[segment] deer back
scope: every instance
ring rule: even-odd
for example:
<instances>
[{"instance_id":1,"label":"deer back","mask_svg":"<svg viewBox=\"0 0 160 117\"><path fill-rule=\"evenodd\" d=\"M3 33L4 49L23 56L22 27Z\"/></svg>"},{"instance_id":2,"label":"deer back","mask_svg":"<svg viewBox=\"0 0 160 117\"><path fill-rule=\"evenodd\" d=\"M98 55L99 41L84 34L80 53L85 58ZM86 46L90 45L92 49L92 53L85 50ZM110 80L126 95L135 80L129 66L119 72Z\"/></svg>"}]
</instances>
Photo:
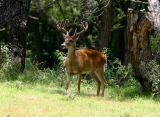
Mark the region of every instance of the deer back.
<instances>
[{"instance_id":1,"label":"deer back","mask_svg":"<svg viewBox=\"0 0 160 117\"><path fill-rule=\"evenodd\" d=\"M106 55L103 54L95 50L87 49L81 49L76 51L75 50L75 55L70 58L67 58L66 63L65 61L65 65L70 73L73 74L81 73L82 74L89 73L98 69L103 69L104 65L106 62Z\"/></svg>"}]
</instances>

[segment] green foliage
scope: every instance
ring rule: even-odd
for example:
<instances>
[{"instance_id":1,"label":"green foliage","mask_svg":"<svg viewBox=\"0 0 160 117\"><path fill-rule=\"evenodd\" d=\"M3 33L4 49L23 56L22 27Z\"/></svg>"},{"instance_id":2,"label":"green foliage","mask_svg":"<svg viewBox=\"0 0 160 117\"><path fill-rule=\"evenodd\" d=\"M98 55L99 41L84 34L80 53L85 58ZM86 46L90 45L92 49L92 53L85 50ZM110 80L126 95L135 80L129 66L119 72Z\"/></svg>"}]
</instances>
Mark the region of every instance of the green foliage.
<instances>
[{"instance_id":1,"label":"green foliage","mask_svg":"<svg viewBox=\"0 0 160 117\"><path fill-rule=\"evenodd\" d=\"M116 15L114 17L113 23L114 21L113 25L112 29L113 27L113 30L119 28L123 25L125 24L121 24L124 17L125 19L126 16L122 9L121 8L117 8L115 9L114 9L116 13Z\"/></svg>"},{"instance_id":2,"label":"green foliage","mask_svg":"<svg viewBox=\"0 0 160 117\"><path fill-rule=\"evenodd\" d=\"M153 96L160 96L160 65L157 64L155 60L153 60L149 62L143 62L140 64L140 68L142 72L142 73L146 79L149 79L150 83L151 81L152 87L152 92Z\"/></svg>"},{"instance_id":3,"label":"green foliage","mask_svg":"<svg viewBox=\"0 0 160 117\"><path fill-rule=\"evenodd\" d=\"M9 63L12 62L11 58L12 60L12 55L10 51L9 46L4 44L1 44L0 47L0 59L1 61L0 62L2 66L2 69L4 65L4 67L7 66L5 67L10 67L11 64Z\"/></svg>"},{"instance_id":4,"label":"green foliage","mask_svg":"<svg viewBox=\"0 0 160 117\"><path fill-rule=\"evenodd\" d=\"M133 70L131 64L128 64L128 66L123 66L119 60L117 59L113 60L115 61L109 61L109 63L108 67L105 72L106 77L108 80L110 86L114 86L118 87L123 86L133 85L137 84L134 78L134 75Z\"/></svg>"},{"instance_id":5,"label":"green foliage","mask_svg":"<svg viewBox=\"0 0 160 117\"><path fill-rule=\"evenodd\" d=\"M80 1L76 1L70 0L66 1L62 1L56 0L58 1L55 1L53 6L55 7L51 7L49 10L49 14L50 14L56 19L59 21L62 20L73 20L73 18L74 18L78 15L80 14ZM48 4L50 4L49 1Z\"/></svg>"},{"instance_id":6,"label":"green foliage","mask_svg":"<svg viewBox=\"0 0 160 117\"><path fill-rule=\"evenodd\" d=\"M150 48L152 53L155 53L157 51L158 47L158 39L153 35L151 35L150 44Z\"/></svg>"},{"instance_id":7,"label":"green foliage","mask_svg":"<svg viewBox=\"0 0 160 117\"><path fill-rule=\"evenodd\" d=\"M62 86L64 83L64 73L57 71L53 69L49 69L39 70L38 67L35 67L37 66L32 64L34 63L27 62L27 64L26 68L23 73L11 72L7 72L3 70L0 70L0 81L17 81L17 87L20 84L27 83L31 84L48 85L53 84L53 83L57 85L58 86Z\"/></svg>"},{"instance_id":8,"label":"green foliage","mask_svg":"<svg viewBox=\"0 0 160 117\"><path fill-rule=\"evenodd\" d=\"M103 48L101 52L107 55L110 55L111 53L109 48Z\"/></svg>"},{"instance_id":9,"label":"green foliage","mask_svg":"<svg viewBox=\"0 0 160 117\"><path fill-rule=\"evenodd\" d=\"M66 55L62 52L58 50L57 49L54 53L54 57L55 55L56 59L58 62L57 61L58 65L55 67L59 67L57 69L61 71L64 71L64 63L66 56L65 58Z\"/></svg>"},{"instance_id":10,"label":"green foliage","mask_svg":"<svg viewBox=\"0 0 160 117\"><path fill-rule=\"evenodd\" d=\"M60 68L58 70L52 69L44 69L42 70L38 69L37 64L31 63L30 59L27 59L26 63L26 67L23 73L19 72L18 73L17 66L18 68L17 63L15 66L15 61L14 63L12 55L8 48L8 46L4 46L1 50L1 53L3 53L3 59L4 59L0 69L0 81L12 81L17 80L19 85L19 82L37 83L40 84L49 84L54 82L55 83L58 85L62 86L63 82L64 72L64 68L61 62L60 63ZM61 53L57 51L57 56L62 59L61 57L62 57ZM61 59L60 61L62 61Z\"/></svg>"},{"instance_id":11,"label":"green foliage","mask_svg":"<svg viewBox=\"0 0 160 117\"><path fill-rule=\"evenodd\" d=\"M106 97L109 99L122 101L126 100L135 99L138 97L142 97L146 95L142 95L141 91L139 89L140 87L136 85L135 86L121 87L110 88L110 90L108 92L109 96Z\"/></svg>"},{"instance_id":12,"label":"green foliage","mask_svg":"<svg viewBox=\"0 0 160 117\"><path fill-rule=\"evenodd\" d=\"M59 65L57 65L57 69L44 69L42 70L38 69L38 65L31 62L32 61L28 58L26 61L26 67L23 73L17 71L17 67L14 62L13 59L12 55L7 45L3 45L5 46L1 47L1 53L3 53L3 56L1 56L3 61L2 65L1 63L0 74L0 80L1 82L8 81L16 81L16 86L20 88L22 87L24 82L27 83L31 84L35 84L48 85L54 83L58 85L56 86L61 86L65 83L64 82L65 73L63 64L64 60L64 56L62 52L56 51L56 55L59 60Z\"/></svg>"},{"instance_id":13,"label":"green foliage","mask_svg":"<svg viewBox=\"0 0 160 117\"><path fill-rule=\"evenodd\" d=\"M1 65L0 70L0 75L1 79L8 80L12 80L10 79L12 76L12 79L16 79L17 75L20 70L20 65L15 63L14 59L15 59L13 56L11 51L12 51L10 46L8 45L2 44L0 49L1 53L0 52L1 56L1 60L0 65L1 63L0 67Z\"/></svg>"}]
</instances>

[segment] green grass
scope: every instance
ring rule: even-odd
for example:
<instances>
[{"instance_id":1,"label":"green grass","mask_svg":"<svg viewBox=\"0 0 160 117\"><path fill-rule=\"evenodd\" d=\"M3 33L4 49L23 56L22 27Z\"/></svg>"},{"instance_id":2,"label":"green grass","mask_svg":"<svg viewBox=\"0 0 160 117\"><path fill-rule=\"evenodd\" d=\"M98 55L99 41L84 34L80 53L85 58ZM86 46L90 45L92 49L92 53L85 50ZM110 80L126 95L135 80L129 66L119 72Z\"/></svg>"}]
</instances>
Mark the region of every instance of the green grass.
<instances>
[{"instance_id":1,"label":"green grass","mask_svg":"<svg viewBox=\"0 0 160 117\"><path fill-rule=\"evenodd\" d=\"M0 117L160 117L160 99L153 98L150 96L143 95L141 91L139 86L134 82L129 83L125 82L126 83L125 87L118 88L108 87L106 88L105 97L99 97L95 96L96 92L96 83L91 81L83 81L81 87L81 96L77 95L77 91L76 78L72 79L71 93L68 95L64 89L64 79L65 73L63 70L57 71L49 69L40 70L35 66L30 63L28 63L24 72L22 73L18 73L12 69L8 69L0 70Z\"/></svg>"},{"instance_id":2,"label":"green grass","mask_svg":"<svg viewBox=\"0 0 160 117\"><path fill-rule=\"evenodd\" d=\"M66 95L64 88L57 85L53 83L46 85L33 84L29 84L18 81L14 81L10 82L1 82L0 85L0 117L160 117L160 103L159 99L154 99L148 96L143 96L138 89L134 87L120 88L110 88L106 89L105 96L101 97L94 96L95 92L96 92L95 88L88 88L86 84L82 84L82 93L80 96L75 94L76 90L75 85L72 85L72 93L70 96Z\"/></svg>"}]
</instances>

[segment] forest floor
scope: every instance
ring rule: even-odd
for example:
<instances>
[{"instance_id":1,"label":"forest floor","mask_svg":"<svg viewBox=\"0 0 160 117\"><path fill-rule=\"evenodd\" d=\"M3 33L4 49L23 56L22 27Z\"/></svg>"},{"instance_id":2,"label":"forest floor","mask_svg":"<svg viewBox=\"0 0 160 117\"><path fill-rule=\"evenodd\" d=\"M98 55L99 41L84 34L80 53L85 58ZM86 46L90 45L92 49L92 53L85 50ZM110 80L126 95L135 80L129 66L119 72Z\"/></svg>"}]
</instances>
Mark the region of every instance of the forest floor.
<instances>
[{"instance_id":1,"label":"forest floor","mask_svg":"<svg viewBox=\"0 0 160 117\"><path fill-rule=\"evenodd\" d=\"M63 87L57 87L53 84L45 86L39 85L24 84L18 81L16 82L6 82L0 83L0 117L160 117L160 99L154 99L149 96L143 96L138 93L136 87L120 88L107 88L104 97L98 97L94 95L96 91L95 89L90 89L82 86L82 92L80 96L75 94L74 89L72 94L66 95L65 91Z\"/></svg>"}]
</instances>

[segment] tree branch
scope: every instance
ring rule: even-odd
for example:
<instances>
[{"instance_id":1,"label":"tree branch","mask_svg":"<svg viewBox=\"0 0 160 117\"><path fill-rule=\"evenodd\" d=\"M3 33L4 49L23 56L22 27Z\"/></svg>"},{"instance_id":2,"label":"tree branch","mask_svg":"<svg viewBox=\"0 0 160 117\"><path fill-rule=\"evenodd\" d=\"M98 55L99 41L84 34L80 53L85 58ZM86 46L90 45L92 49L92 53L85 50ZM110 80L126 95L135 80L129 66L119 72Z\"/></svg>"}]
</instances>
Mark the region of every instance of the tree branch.
<instances>
[{"instance_id":1,"label":"tree branch","mask_svg":"<svg viewBox=\"0 0 160 117\"><path fill-rule=\"evenodd\" d=\"M144 2L137 0L131 0L131 2L142 4L148 4L148 2Z\"/></svg>"},{"instance_id":2,"label":"tree branch","mask_svg":"<svg viewBox=\"0 0 160 117\"><path fill-rule=\"evenodd\" d=\"M6 28L2 28L1 30L0 28L0 32L4 31L5 29L6 31Z\"/></svg>"}]
</instances>

